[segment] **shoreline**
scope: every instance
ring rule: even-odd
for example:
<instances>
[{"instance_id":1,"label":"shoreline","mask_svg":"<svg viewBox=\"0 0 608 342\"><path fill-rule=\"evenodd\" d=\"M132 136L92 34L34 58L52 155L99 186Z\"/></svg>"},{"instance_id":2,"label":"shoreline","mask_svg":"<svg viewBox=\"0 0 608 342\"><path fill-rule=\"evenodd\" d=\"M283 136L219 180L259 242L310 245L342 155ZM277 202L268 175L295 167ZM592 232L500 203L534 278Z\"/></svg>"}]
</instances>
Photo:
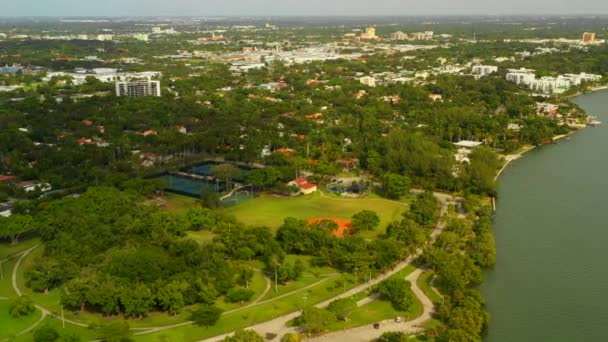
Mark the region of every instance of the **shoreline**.
<instances>
[{"instance_id":1,"label":"shoreline","mask_svg":"<svg viewBox=\"0 0 608 342\"><path fill-rule=\"evenodd\" d=\"M539 146L526 145L523 150L516 154L505 155L505 163L495 176L494 181L497 181L500 176L509 165L515 160L519 159L527 153L537 148ZM572 135L585 128L579 128L566 134L557 135L552 138L552 142L556 142Z\"/></svg>"},{"instance_id":2,"label":"shoreline","mask_svg":"<svg viewBox=\"0 0 608 342\"><path fill-rule=\"evenodd\" d=\"M497 173L494 179L495 183L510 163L520 158L528 152L537 148L537 146L525 146L523 150L516 154L507 155L505 156L506 162L502 167ZM603 86L590 87L588 93L580 92L567 97L568 100L582 95L589 94L600 91L604 90L608 90L608 85L601 85ZM552 138L552 142L556 142L573 134L578 132L586 127L586 126L577 129L566 134L557 135ZM586 115L589 116L589 114L585 112Z\"/></svg>"}]
</instances>

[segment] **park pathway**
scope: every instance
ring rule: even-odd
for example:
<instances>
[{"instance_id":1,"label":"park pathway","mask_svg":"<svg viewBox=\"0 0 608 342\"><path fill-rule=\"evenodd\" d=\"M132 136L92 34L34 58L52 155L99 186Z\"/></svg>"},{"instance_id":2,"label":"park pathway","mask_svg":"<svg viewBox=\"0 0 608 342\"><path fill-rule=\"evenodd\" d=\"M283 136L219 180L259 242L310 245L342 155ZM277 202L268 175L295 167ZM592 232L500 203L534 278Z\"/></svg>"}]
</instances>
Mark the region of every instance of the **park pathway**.
<instances>
[{"instance_id":1,"label":"park pathway","mask_svg":"<svg viewBox=\"0 0 608 342\"><path fill-rule=\"evenodd\" d=\"M400 323L396 323L394 319L378 322L380 326L376 329L370 324L341 331L339 331L308 339L305 341L318 342L348 341L351 342L366 342L377 338L386 332L390 332L397 331L412 334L416 334L423 331L422 325L432 319L432 315L435 311L434 305L430 299L419 287L417 282L424 270L418 269L404 278L410 282L412 291L422 304L423 309L423 313L413 320Z\"/></svg>"},{"instance_id":2,"label":"park pathway","mask_svg":"<svg viewBox=\"0 0 608 342\"><path fill-rule=\"evenodd\" d=\"M373 279L350 290L315 305L318 308L325 308L333 301L338 299L350 297L358 293L366 290L385 280L404 269L424 252L420 247L415 253L398 264L392 269ZM281 337L288 333L299 332L298 327L288 327L286 323L300 316L300 312L296 311L276 318L275 319L245 328L246 329L255 331L262 336L271 335ZM402 323L396 327L387 322L382 325L391 331L405 328L412 329L420 324L429 320L434 309L431 301L418 287L413 280L413 290L415 294L425 307L423 315L406 324ZM442 233L445 228L445 223L444 219L447 213L449 204L453 203L454 198L448 194L438 193L434 193L435 197L439 200L441 207L441 214L436 227L431 234L431 238L429 243L433 243L438 236ZM201 342L218 342L233 334L233 332L198 341ZM368 335L372 335L365 326L342 331L343 334L352 330L363 329ZM374 329L374 337L367 339L366 341L379 337L384 329ZM417 270L410 275L414 275L416 280L421 271ZM333 341L351 341L348 339L333 339ZM415 193L419 193L423 191L412 191ZM417 331L421 331L419 327Z\"/></svg>"}]
</instances>

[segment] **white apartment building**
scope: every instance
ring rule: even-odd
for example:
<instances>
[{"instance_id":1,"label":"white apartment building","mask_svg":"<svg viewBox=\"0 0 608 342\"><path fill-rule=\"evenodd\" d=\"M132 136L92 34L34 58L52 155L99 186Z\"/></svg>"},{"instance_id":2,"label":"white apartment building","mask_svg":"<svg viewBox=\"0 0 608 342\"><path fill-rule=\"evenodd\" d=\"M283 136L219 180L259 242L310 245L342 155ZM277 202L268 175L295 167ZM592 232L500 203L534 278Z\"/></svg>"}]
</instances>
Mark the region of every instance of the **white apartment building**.
<instances>
[{"instance_id":1,"label":"white apartment building","mask_svg":"<svg viewBox=\"0 0 608 342\"><path fill-rule=\"evenodd\" d=\"M46 77L43 78L44 81L48 81L53 77L63 77L68 76L72 78L73 85L82 85L86 82L87 77L92 77L102 82L111 83L109 82L124 81L138 79L152 80L154 78L162 76L161 72L154 71L138 72L118 72L117 69L109 68L96 68L89 71L82 69L72 73L64 72L49 72Z\"/></svg>"},{"instance_id":2,"label":"white apartment building","mask_svg":"<svg viewBox=\"0 0 608 342\"><path fill-rule=\"evenodd\" d=\"M369 76L364 76L359 79L360 83L370 87L376 87L376 81L375 77Z\"/></svg>"},{"instance_id":3,"label":"white apartment building","mask_svg":"<svg viewBox=\"0 0 608 342\"><path fill-rule=\"evenodd\" d=\"M114 37L114 35L110 34L101 34L97 35L97 40L100 41L112 41Z\"/></svg>"},{"instance_id":4,"label":"white apartment building","mask_svg":"<svg viewBox=\"0 0 608 342\"><path fill-rule=\"evenodd\" d=\"M161 97L160 81L142 80L144 81L126 81L116 82L116 96L124 96L135 97L152 96Z\"/></svg>"},{"instance_id":5,"label":"white apartment building","mask_svg":"<svg viewBox=\"0 0 608 342\"><path fill-rule=\"evenodd\" d=\"M509 69L505 79L508 81L513 82L519 85L527 85L531 83L535 78L535 70L531 69L522 68L520 69Z\"/></svg>"},{"instance_id":6,"label":"white apartment building","mask_svg":"<svg viewBox=\"0 0 608 342\"><path fill-rule=\"evenodd\" d=\"M537 79L535 75L534 70L521 68L523 69L510 69L506 76L507 80L527 87L531 90L547 94L561 94L568 90L570 87L579 85L583 82L595 82L601 80L602 76L600 75L582 73L580 74L573 74L559 75L556 77L547 77L547 76Z\"/></svg>"},{"instance_id":7,"label":"white apartment building","mask_svg":"<svg viewBox=\"0 0 608 342\"><path fill-rule=\"evenodd\" d=\"M490 75L490 74L498 72L498 67L496 66L482 65L476 65L472 67L472 74L479 77L484 77Z\"/></svg>"}]
</instances>

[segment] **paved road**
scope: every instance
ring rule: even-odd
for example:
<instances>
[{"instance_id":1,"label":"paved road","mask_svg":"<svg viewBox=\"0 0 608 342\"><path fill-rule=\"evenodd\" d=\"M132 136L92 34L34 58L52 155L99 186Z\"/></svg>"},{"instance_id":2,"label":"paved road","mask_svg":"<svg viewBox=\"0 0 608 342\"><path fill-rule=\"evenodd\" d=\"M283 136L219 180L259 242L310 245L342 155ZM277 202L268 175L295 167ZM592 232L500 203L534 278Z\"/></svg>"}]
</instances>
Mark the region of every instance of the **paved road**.
<instances>
[{"instance_id":1,"label":"paved road","mask_svg":"<svg viewBox=\"0 0 608 342\"><path fill-rule=\"evenodd\" d=\"M397 323L392 319L379 322L380 326L379 329L375 329L371 324L341 331L339 331L308 339L305 341L318 342L332 342L336 341L365 342L370 341L377 338L385 332L397 331L414 334L424 331L422 325L426 322L432 319L432 314L436 311L432 302L417 285L417 281L423 271L420 269L415 270L404 279L410 281L412 290L416 297L421 301L423 309L423 314L411 321Z\"/></svg>"},{"instance_id":2,"label":"paved road","mask_svg":"<svg viewBox=\"0 0 608 342\"><path fill-rule=\"evenodd\" d=\"M371 280L337 296L331 298L315 305L316 307L321 308L327 307L333 300L349 297L355 294L366 290L392 276L407 267L417 258L423 253L422 249L418 249L415 253L400 263L394 268ZM298 311L286 315L278 317L272 320L251 326L246 328L248 330L253 330L264 337L268 333L277 335L277 341L284 335L288 333L299 332L297 327L289 327L285 325L295 318L300 316L300 312ZM453 201L453 197L449 195L441 193L435 193L436 198L438 199L441 205L441 219L447 214L448 206ZM431 235L431 243L442 233L445 227L445 222L440 219ZM229 333L198 341L201 342L219 342L234 333ZM431 318L429 313L427 318L426 311L424 315L412 321L415 325L420 324L420 320L424 322ZM421 302L430 301L422 292L414 290L414 292ZM382 328L375 331L375 337L379 337L383 332ZM386 328L392 327L389 331L400 330L385 322ZM332 341L351 341L348 339L335 339ZM407 326L403 322L398 328L403 328ZM417 276L420 274L415 272L411 273ZM345 334L351 330L343 331ZM429 311L432 312L432 304ZM367 327L359 327L363 330ZM355 332L359 328L354 328ZM367 340L375 338L373 337Z\"/></svg>"}]
</instances>

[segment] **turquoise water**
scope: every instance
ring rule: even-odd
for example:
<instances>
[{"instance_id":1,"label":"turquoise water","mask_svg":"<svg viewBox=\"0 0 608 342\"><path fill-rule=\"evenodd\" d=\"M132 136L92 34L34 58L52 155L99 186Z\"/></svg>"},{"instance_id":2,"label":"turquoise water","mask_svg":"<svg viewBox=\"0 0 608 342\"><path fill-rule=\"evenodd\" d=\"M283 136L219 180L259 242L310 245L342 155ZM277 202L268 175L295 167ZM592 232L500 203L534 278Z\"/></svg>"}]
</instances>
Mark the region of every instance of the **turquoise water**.
<instances>
[{"instance_id":1,"label":"turquoise water","mask_svg":"<svg viewBox=\"0 0 608 342\"><path fill-rule=\"evenodd\" d=\"M591 115L597 116L604 124L596 128L587 128L575 134L568 140L532 151L509 166L500 179L494 230L497 244L497 262L494 270L487 272L485 281L481 289L492 317L486 342L539 341L608 341L608 211L608 90L595 93L581 96L574 100Z\"/></svg>"}]
</instances>

